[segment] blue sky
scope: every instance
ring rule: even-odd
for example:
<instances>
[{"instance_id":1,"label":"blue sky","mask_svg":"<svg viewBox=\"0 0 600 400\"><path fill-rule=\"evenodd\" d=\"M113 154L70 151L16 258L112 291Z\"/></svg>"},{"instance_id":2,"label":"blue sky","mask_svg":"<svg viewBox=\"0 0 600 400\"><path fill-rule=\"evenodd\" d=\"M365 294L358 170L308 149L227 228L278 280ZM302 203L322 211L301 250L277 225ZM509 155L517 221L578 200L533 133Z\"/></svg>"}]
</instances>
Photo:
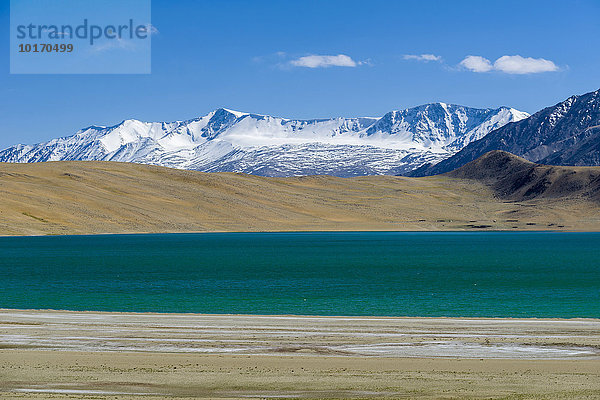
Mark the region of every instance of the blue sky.
<instances>
[{"instance_id":1,"label":"blue sky","mask_svg":"<svg viewBox=\"0 0 600 400\"><path fill-rule=\"evenodd\" d=\"M571 96L600 88L600 53L596 50L600 31L600 0L552 1L425 1L259 1L152 0L152 23L158 31L152 38L152 74L145 75L9 75L9 1L0 0L0 24L5 39L0 42L0 51L3 55L0 76L0 147L21 143L33 143L71 134L88 124L111 125L130 118L152 121L168 121L193 118L220 107L294 118L345 116L379 116L388 111L439 101L478 107L495 107L507 105L530 113Z\"/></svg>"}]
</instances>

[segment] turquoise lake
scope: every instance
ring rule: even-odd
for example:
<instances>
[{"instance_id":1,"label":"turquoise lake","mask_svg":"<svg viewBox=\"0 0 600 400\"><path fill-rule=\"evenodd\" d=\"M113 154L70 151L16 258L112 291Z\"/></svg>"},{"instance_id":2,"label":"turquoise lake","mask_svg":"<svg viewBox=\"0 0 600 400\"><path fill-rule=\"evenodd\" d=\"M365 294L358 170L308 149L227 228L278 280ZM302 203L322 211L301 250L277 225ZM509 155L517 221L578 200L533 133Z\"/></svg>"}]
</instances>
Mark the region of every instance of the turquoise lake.
<instances>
[{"instance_id":1,"label":"turquoise lake","mask_svg":"<svg viewBox=\"0 0 600 400\"><path fill-rule=\"evenodd\" d=\"M306 233L235 233L12 237L0 238L0 308L10 308L118 311L271 314L491 317L600 317L600 233L483 232L469 233L448 232L444 233L354 232L346 233L310 232Z\"/></svg>"}]
</instances>

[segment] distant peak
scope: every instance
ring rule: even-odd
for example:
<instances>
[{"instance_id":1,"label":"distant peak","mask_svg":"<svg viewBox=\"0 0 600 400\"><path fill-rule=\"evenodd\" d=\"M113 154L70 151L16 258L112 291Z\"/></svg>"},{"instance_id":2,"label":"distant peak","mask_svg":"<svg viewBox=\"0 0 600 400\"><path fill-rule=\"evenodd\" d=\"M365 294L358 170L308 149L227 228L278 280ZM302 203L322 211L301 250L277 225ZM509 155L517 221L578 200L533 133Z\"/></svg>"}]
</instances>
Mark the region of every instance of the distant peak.
<instances>
[{"instance_id":1,"label":"distant peak","mask_svg":"<svg viewBox=\"0 0 600 400\"><path fill-rule=\"evenodd\" d=\"M443 102L439 102L438 104L447 112L448 112L448 106L447 104Z\"/></svg>"},{"instance_id":2,"label":"distant peak","mask_svg":"<svg viewBox=\"0 0 600 400\"><path fill-rule=\"evenodd\" d=\"M90 130L96 130L105 129L106 127L107 126L97 125L92 125L85 127L81 129L78 131L79 133L84 132Z\"/></svg>"},{"instance_id":3,"label":"distant peak","mask_svg":"<svg viewBox=\"0 0 600 400\"><path fill-rule=\"evenodd\" d=\"M248 115L248 113L238 111L222 107L215 110L214 113L217 114L227 113L232 114L239 118L240 117L246 115Z\"/></svg>"},{"instance_id":4,"label":"distant peak","mask_svg":"<svg viewBox=\"0 0 600 400\"><path fill-rule=\"evenodd\" d=\"M439 110L440 109L450 113L455 111L455 109L475 109L470 107L453 104L442 102L434 102L432 103L428 103L421 105L416 106L403 109L396 110L393 112L399 112L418 111L431 109L435 109Z\"/></svg>"},{"instance_id":5,"label":"distant peak","mask_svg":"<svg viewBox=\"0 0 600 400\"><path fill-rule=\"evenodd\" d=\"M450 103L442 102L436 102L432 103L426 104L426 106L437 106L445 108L451 107L452 108L463 107L470 108L468 107Z\"/></svg>"},{"instance_id":6,"label":"distant peak","mask_svg":"<svg viewBox=\"0 0 600 400\"><path fill-rule=\"evenodd\" d=\"M117 125L121 125L125 126L135 124L143 123L145 122L135 119L125 119L127 120L123 120L120 124Z\"/></svg>"},{"instance_id":7,"label":"distant peak","mask_svg":"<svg viewBox=\"0 0 600 400\"><path fill-rule=\"evenodd\" d=\"M514 108L508 107L504 107L503 105L502 109L506 109L510 112L517 118L520 120L520 119L524 119L530 117L531 114L528 113L523 111L518 110Z\"/></svg>"}]
</instances>

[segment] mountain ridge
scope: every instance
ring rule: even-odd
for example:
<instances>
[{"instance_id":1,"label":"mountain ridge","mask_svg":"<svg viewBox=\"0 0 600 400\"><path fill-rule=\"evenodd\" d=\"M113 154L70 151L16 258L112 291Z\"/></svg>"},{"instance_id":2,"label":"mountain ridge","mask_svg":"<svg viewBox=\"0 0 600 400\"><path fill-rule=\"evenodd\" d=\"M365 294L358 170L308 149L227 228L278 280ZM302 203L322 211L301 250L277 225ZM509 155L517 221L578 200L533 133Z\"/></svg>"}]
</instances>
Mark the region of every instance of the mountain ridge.
<instances>
[{"instance_id":1,"label":"mountain ridge","mask_svg":"<svg viewBox=\"0 0 600 400\"><path fill-rule=\"evenodd\" d=\"M0 162L35 162L69 160L87 160L131 162L211 172L240 172L269 176L290 176L324 174L346 177L360 175L403 174L427 162L436 162L452 155L462 146L487 134L495 128L526 117L526 113L507 107L492 109L479 109L443 103L432 103L408 109L391 111L380 118L366 117L297 120L219 108L203 116L187 120L168 122L145 122L133 119L128 119L109 127L91 125L71 135L32 145L15 145L0 152Z\"/></svg>"},{"instance_id":2,"label":"mountain ridge","mask_svg":"<svg viewBox=\"0 0 600 400\"><path fill-rule=\"evenodd\" d=\"M424 165L409 173L410 176L424 176L445 173L476 159L491 150L503 150L522 157L533 162L545 164L578 166L589 165L600 165L600 90L584 94L572 96L563 101L539 111L527 118L494 130L484 137L468 144L452 156L436 164Z\"/></svg>"}]
</instances>

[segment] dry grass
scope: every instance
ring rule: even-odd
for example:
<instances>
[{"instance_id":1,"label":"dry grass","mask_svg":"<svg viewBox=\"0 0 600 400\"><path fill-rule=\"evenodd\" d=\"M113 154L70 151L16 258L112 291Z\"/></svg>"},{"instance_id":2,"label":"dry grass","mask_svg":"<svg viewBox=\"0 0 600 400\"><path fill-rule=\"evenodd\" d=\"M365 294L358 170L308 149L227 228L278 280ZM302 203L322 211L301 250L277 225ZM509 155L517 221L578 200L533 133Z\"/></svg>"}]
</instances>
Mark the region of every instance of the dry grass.
<instances>
[{"instance_id":1,"label":"dry grass","mask_svg":"<svg viewBox=\"0 0 600 400\"><path fill-rule=\"evenodd\" d=\"M290 178L269 178L233 173L204 173L125 163L73 161L32 164L0 164L0 235L88 234L109 233L162 232L252 231L371 230L461 230L465 229L596 230L600 229L599 204L583 199L536 199L518 202L498 199L490 188L477 181L440 176L423 178L380 176L349 178L318 176Z\"/></svg>"}]
</instances>

